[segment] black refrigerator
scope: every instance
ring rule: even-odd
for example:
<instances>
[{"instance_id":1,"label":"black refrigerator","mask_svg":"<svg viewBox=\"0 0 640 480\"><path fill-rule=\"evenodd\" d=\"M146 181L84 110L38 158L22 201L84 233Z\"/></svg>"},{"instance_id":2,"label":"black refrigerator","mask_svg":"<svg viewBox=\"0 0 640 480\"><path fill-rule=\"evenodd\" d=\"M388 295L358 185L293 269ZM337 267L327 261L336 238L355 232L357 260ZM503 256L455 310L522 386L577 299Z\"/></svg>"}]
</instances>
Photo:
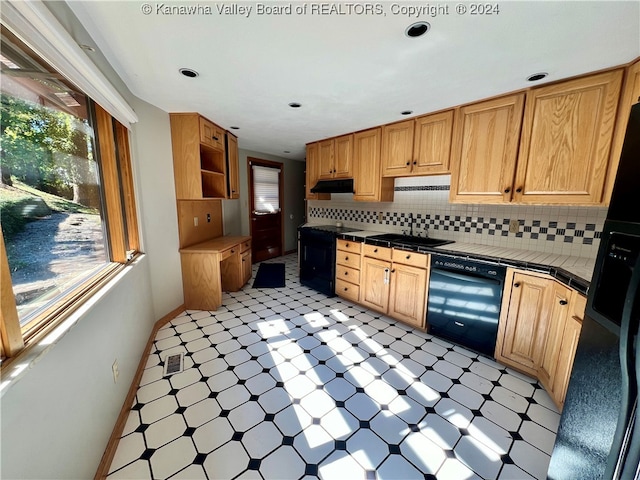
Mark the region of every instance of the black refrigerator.
<instances>
[{"instance_id":1,"label":"black refrigerator","mask_svg":"<svg viewBox=\"0 0 640 480\"><path fill-rule=\"evenodd\" d=\"M614 188L603 230L594 273L589 290L586 310L565 402L548 471L548 478L552 480L640 479L640 422L638 418L638 383L640 379L640 292L640 103L633 106L627 128Z\"/></svg>"}]
</instances>

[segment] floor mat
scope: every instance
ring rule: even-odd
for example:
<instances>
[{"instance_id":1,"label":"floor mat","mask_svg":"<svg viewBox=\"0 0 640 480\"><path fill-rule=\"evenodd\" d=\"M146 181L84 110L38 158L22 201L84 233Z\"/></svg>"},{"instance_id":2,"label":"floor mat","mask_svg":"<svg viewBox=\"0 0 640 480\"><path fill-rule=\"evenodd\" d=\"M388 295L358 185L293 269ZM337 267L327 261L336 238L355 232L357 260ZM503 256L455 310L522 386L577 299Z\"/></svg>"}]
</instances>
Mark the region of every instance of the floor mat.
<instances>
[{"instance_id":1,"label":"floor mat","mask_svg":"<svg viewBox=\"0 0 640 480\"><path fill-rule=\"evenodd\" d=\"M285 287L285 263L264 263L260 265L253 284L253 288L268 288Z\"/></svg>"}]
</instances>

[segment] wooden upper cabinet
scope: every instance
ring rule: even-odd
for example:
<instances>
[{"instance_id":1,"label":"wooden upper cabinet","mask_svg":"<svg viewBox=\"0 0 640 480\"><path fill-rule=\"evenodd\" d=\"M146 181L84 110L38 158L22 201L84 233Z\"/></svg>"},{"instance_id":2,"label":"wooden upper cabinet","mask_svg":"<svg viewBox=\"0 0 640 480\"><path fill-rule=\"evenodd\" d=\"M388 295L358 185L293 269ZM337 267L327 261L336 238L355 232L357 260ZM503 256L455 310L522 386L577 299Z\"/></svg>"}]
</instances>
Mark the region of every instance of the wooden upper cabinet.
<instances>
[{"instance_id":1,"label":"wooden upper cabinet","mask_svg":"<svg viewBox=\"0 0 640 480\"><path fill-rule=\"evenodd\" d=\"M625 78L618 110L611 151L604 196L603 204L608 204L610 199L617 171L629 117L632 105L640 102L640 60L627 68L625 74Z\"/></svg>"},{"instance_id":2,"label":"wooden upper cabinet","mask_svg":"<svg viewBox=\"0 0 640 480\"><path fill-rule=\"evenodd\" d=\"M381 178L380 144L382 129L379 127L372 129L355 133L353 138L354 146L354 200L359 201L393 201L393 178Z\"/></svg>"},{"instance_id":3,"label":"wooden upper cabinet","mask_svg":"<svg viewBox=\"0 0 640 480\"><path fill-rule=\"evenodd\" d=\"M334 139L325 140L318 143L319 167L319 172L318 179L330 179L334 177L334 156L335 144Z\"/></svg>"},{"instance_id":4,"label":"wooden upper cabinet","mask_svg":"<svg viewBox=\"0 0 640 480\"><path fill-rule=\"evenodd\" d=\"M602 204L613 131L623 74L621 69L534 89L528 92L515 182L514 200L521 203L550 204Z\"/></svg>"},{"instance_id":5,"label":"wooden upper cabinet","mask_svg":"<svg viewBox=\"0 0 640 480\"><path fill-rule=\"evenodd\" d=\"M462 107L456 113L454 125L453 144L451 158L451 180L450 201L455 202L480 203L500 203L510 201L518 151L518 145L524 105L524 94L516 94Z\"/></svg>"},{"instance_id":6,"label":"wooden upper cabinet","mask_svg":"<svg viewBox=\"0 0 640 480\"><path fill-rule=\"evenodd\" d=\"M317 194L310 191L316 184L319 178L320 170L319 147L318 143L307 144L306 155L306 193L305 198L308 200L322 200L330 198L330 194Z\"/></svg>"},{"instance_id":7,"label":"wooden upper cabinet","mask_svg":"<svg viewBox=\"0 0 640 480\"><path fill-rule=\"evenodd\" d=\"M353 178L353 134L349 134L335 138L334 157L334 178Z\"/></svg>"},{"instance_id":8,"label":"wooden upper cabinet","mask_svg":"<svg viewBox=\"0 0 640 480\"><path fill-rule=\"evenodd\" d=\"M382 132L382 148L381 152L382 166L382 176L404 176L410 174L414 162L413 153L415 120L409 120L384 126Z\"/></svg>"},{"instance_id":9,"label":"wooden upper cabinet","mask_svg":"<svg viewBox=\"0 0 640 480\"><path fill-rule=\"evenodd\" d=\"M453 125L453 110L428 115L389 125L383 126L382 154L383 176L394 177L440 174L449 173L449 163L451 148L451 140Z\"/></svg>"},{"instance_id":10,"label":"wooden upper cabinet","mask_svg":"<svg viewBox=\"0 0 640 480\"><path fill-rule=\"evenodd\" d=\"M225 148L225 133L223 129L203 117L200 117L200 139L201 143L217 149L224 150Z\"/></svg>"},{"instance_id":11,"label":"wooden upper cabinet","mask_svg":"<svg viewBox=\"0 0 640 480\"><path fill-rule=\"evenodd\" d=\"M449 163L450 159L454 112L453 110L420 117L415 120L414 144L413 149L414 162L412 166L412 173L416 175L441 174L449 173Z\"/></svg>"},{"instance_id":12,"label":"wooden upper cabinet","mask_svg":"<svg viewBox=\"0 0 640 480\"><path fill-rule=\"evenodd\" d=\"M227 197L230 199L239 199L239 167L238 144L237 137L228 132L226 133L227 139L226 149L227 151L227 174L228 182Z\"/></svg>"}]
</instances>

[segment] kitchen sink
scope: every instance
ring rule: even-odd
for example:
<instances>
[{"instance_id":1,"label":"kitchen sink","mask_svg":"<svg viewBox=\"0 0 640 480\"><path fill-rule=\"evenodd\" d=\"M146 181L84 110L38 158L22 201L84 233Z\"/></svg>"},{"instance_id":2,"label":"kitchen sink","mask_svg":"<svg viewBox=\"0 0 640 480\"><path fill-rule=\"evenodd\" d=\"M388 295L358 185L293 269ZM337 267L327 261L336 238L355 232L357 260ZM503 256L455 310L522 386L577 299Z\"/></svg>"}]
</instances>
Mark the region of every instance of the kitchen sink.
<instances>
[{"instance_id":1,"label":"kitchen sink","mask_svg":"<svg viewBox=\"0 0 640 480\"><path fill-rule=\"evenodd\" d=\"M393 234L388 234L375 235L368 237L370 239L390 242L392 244L414 246L435 247L453 243L455 241L426 237L422 237L398 234Z\"/></svg>"}]
</instances>

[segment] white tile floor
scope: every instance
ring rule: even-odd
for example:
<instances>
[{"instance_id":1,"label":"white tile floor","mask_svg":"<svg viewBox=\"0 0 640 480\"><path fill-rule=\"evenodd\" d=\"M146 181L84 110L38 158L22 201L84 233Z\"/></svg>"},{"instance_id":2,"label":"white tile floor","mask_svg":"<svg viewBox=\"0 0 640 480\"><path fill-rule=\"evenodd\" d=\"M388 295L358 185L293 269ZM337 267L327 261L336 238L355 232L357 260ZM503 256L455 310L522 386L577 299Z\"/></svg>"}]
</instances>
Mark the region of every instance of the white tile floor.
<instances>
[{"instance_id":1,"label":"white tile floor","mask_svg":"<svg viewBox=\"0 0 640 480\"><path fill-rule=\"evenodd\" d=\"M187 311L159 330L110 471L109 479L323 479L544 479L560 415L536 381L473 353L341 299L327 297L298 284L295 254L271 261L286 263L286 288L252 289L249 283L242 291L224 295L222 307L216 311ZM185 353L184 372L163 377L163 362L168 354Z\"/></svg>"}]
</instances>

